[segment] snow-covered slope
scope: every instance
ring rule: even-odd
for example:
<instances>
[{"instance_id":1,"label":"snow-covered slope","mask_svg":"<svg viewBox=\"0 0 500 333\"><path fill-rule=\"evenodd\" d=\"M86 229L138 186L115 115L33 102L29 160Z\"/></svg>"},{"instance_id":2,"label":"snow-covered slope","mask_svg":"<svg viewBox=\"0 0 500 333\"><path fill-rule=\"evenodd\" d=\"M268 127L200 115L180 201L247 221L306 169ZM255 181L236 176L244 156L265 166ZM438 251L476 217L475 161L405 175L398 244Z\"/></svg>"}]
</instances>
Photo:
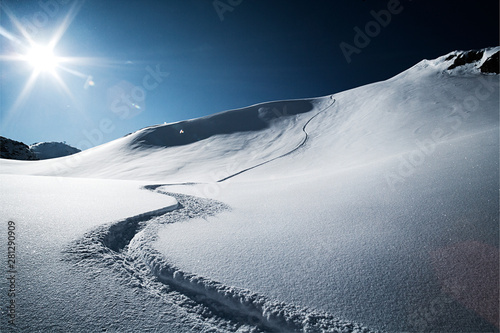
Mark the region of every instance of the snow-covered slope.
<instances>
[{"instance_id":1,"label":"snow-covered slope","mask_svg":"<svg viewBox=\"0 0 500 333\"><path fill-rule=\"evenodd\" d=\"M318 116L310 125L310 135L329 136L315 144L322 144L315 152L322 160L324 151L337 155L332 162L339 166L360 163L351 155L357 155L367 161L384 157L388 154L397 154L414 147L417 136L426 137L431 134L428 130L439 122L450 126L457 107L473 109L478 107L476 100L489 110L494 110L496 91L495 87L497 75L480 75L480 67L494 55L498 53L498 47L481 51L481 60L448 70L464 52L456 51L435 60L425 60L394 78L330 96L312 99L264 103L243 109L223 112L215 115L171 124L153 126L143 129L117 140L53 162L42 161L31 164L1 161L2 173L22 173L44 175L132 179L167 182L182 182L215 181L287 153L301 145L306 137L303 126L314 116ZM497 117L494 111L483 117L467 117L467 126L446 135L455 136L467 131L473 131L483 126L494 125L488 117ZM307 167L322 165L310 162Z\"/></svg>"},{"instance_id":2,"label":"snow-covered slope","mask_svg":"<svg viewBox=\"0 0 500 333\"><path fill-rule=\"evenodd\" d=\"M148 208L149 213L116 220L107 217L60 239L46 264L56 270L70 265L73 271L66 278L100 276L87 301L77 298L78 307L85 308L85 303L107 305L99 310L100 324L109 330L127 331L128 325L115 322L106 326L105 318L116 315L113 304L122 310L135 292L144 304L159 306L165 312L154 328L158 312L134 304L125 319L131 323L135 313L141 318L138 328L145 330L194 331L369 331L360 325L395 332L421 331L476 332L498 331L499 76L481 69L490 68L500 49L496 47L471 54L457 51L434 60L425 60L391 79L320 98L266 103L183 122L149 127L109 143L60 159L31 162L0 160L0 171L15 181L19 174L50 176L48 182L67 177L103 178L140 181L149 190L175 199L177 209L171 212ZM17 203L25 190L9 186L10 195L3 198L4 215L28 222L25 209ZM60 329L76 328L72 314L54 305L69 320L51 324ZM110 285L124 293L123 298L107 291L99 296L99 288ZM51 211L53 221L64 221L65 212ZM48 325L26 317L21 318L41 329ZM68 299L69 287L59 289L60 299ZM72 226L83 222L73 216L65 222ZM25 274L22 281L34 281L31 274ZM33 230L44 225L30 220ZM65 260L56 264L58 254Z\"/></svg>"},{"instance_id":3,"label":"snow-covered slope","mask_svg":"<svg viewBox=\"0 0 500 333\"><path fill-rule=\"evenodd\" d=\"M28 174L129 179L137 179L153 181L192 181L215 180L213 174L227 167L228 160L241 161L241 169L264 162L276 156L286 153L300 145L304 138L302 128L313 112L324 109L334 102L330 97L315 99L266 103L239 110L229 111L202 118L171 124L149 127L117 140L59 160L55 163L51 161L41 161L31 165L11 163L3 163L1 167L3 172L24 172Z\"/></svg>"},{"instance_id":4,"label":"snow-covered slope","mask_svg":"<svg viewBox=\"0 0 500 333\"><path fill-rule=\"evenodd\" d=\"M30 150L36 155L37 159L41 160L62 157L71 155L80 152L80 150L71 146L67 145L66 143L60 142L40 142L29 146Z\"/></svg>"},{"instance_id":5,"label":"snow-covered slope","mask_svg":"<svg viewBox=\"0 0 500 333\"><path fill-rule=\"evenodd\" d=\"M166 190L216 198L232 207L232 211L210 218L169 225L160 231L155 247L166 258L166 263L231 286L243 286L281 300L324 310L339 317L362 322L371 327L395 332L422 331L465 332L496 331L498 327L498 244L499 114L498 75L482 75L476 70L448 69L455 59L448 55L437 60L425 61L390 80L333 95L334 104L316 116L304 129L310 134L303 149L218 184L198 184L188 188L167 186Z\"/></svg>"}]
</instances>

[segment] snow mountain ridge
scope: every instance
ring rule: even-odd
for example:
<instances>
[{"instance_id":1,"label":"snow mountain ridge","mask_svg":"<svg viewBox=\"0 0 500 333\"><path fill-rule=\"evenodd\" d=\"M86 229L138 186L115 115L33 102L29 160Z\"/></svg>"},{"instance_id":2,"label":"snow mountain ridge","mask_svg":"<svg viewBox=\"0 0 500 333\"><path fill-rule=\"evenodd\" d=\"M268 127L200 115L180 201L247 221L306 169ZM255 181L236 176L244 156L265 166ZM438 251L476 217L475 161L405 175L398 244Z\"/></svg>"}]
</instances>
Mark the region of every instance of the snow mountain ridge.
<instances>
[{"instance_id":1,"label":"snow mountain ridge","mask_svg":"<svg viewBox=\"0 0 500 333\"><path fill-rule=\"evenodd\" d=\"M67 156L80 152L80 150L70 146L63 142L41 142L33 144L29 146L21 142L6 138L0 136L1 151L0 158L16 160L40 160L49 159Z\"/></svg>"},{"instance_id":2,"label":"snow mountain ridge","mask_svg":"<svg viewBox=\"0 0 500 333\"><path fill-rule=\"evenodd\" d=\"M19 331L82 331L82 326L89 331L250 332L368 332L379 330L394 332L434 331L449 332L498 332L499 210L499 80L494 63L500 47L474 51L456 51L434 60L425 60L393 78L324 97L265 103L187 121L148 127L114 141L67 157L38 161L0 160L0 175L4 191L0 192L0 213L20 226L24 243L19 250L19 279L25 286L16 301L19 305ZM0 292L6 295L6 285L0 285Z\"/></svg>"},{"instance_id":3,"label":"snow mountain ridge","mask_svg":"<svg viewBox=\"0 0 500 333\"><path fill-rule=\"evenodd\" d=\"M485 85L490 93L495 74L481 75L481 67L499 55L499 47L475 51L455 51L434 60L423 60L408 70L390 79L324 97L263 103L241 109L226 111L205 117L168 124L150 126L113 141L53 162L42 161L29 164L14 162L4 162L2 168L4 173L17 172L42 175L130 179L175 182L217 181L290 152L302 144L307 134L303 128L312 117L318 117L310 125L312 136L329 136L328 141L320 140L323 149L330 145L329 154L332 165L347 167L354 163L351 155L355 154L366 163L389 153L393 155L403 152L415 145L412 133L402 136L400 130L410 125L421 123L418 132L422 133L432 124L442 120L451 112L439 106L456 104L462 96L466 96ZM480 119L475 119L463 130L492 123L484 118L485 123L479 124ZM462 77L478 77L476 82L460 81ZM469 58L468 63L454 67L459 59ZM452 94L449 85L457 86L457 92ZM352 147L360 147L363 152L357 150ZM477 56L470 59L471 52ZM386 146L391 142L391 150ZM449 133L452 137L458 133Z\"/></svg>"}]
</instances>

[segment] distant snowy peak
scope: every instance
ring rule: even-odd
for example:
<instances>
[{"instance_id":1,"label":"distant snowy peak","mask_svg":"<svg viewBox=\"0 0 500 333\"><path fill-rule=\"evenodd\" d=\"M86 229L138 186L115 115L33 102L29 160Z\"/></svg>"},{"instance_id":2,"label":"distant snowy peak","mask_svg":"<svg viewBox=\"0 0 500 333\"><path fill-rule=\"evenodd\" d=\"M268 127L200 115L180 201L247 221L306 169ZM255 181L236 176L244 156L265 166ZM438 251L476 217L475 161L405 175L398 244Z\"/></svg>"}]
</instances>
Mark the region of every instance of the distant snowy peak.
<instances>
[{"instance_id":1,"label":"distant snowy peak","mask_svg":"<svg viewBox=\"0 0 500 333\"><path fill-rule=\"evenodd\" d=\"M62 142L46 142L36 143L30 146L29 146L22 142L20 142L0 136L0 158L19 160L41 160L62 157L74 154L81 151Z\"/></svg>"},{"instance_id":2,"label":"distant snowy peak","mask_svg":"<svg viewBox=\"0 0 500 333\"><path fill-rule=\"evenodd\" d=\"M37 160L36 156L29 148L26 144L10 139L0 136L0 158L8 159L23 160Z\"/></svg>"},{"instance_id":3,"label":"distant snowy peak","mask_svg":"<svg viewBox=\"0 0 500 333\"><path fill-rule=\"evenodd\" d=\"M71 146L67 145L66 143L60 142L43 142L39 143L35 143L28 148L34 153L37 158L41 160L61 157L68 156L80 152L80 150Z\"/></svg>"}]
</instances>

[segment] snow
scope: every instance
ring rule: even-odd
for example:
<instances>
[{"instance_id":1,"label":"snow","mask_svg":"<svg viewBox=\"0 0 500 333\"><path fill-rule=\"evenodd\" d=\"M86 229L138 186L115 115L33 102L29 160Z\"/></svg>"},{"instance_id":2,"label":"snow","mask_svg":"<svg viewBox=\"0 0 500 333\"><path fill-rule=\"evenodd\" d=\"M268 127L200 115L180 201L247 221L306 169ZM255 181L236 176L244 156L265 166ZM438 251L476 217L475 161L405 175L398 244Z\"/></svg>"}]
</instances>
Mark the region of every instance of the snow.
<instances>
[{"instance_id":1,"label":"snow","mask_svg":"<svg viewBox=\"0 0 500 333\"><path fill-rule=\"evenodd\" d=\"M178 182L215 181L222 169L227 174L253 166L290 151L303 141L303 125L311 117L310 113L325 107L334 102L329 97L310 100L299 100L267 103L243 109L243 114L249 113L241 123L234 122L235 128L228 128L233 122L232 112L224 112L217 115L180 123L153 126L101 146L53 161L40 161L30 164L2 161L0 173L18 173L78 177L127 179L144 180L151 182L174 181ZM166 138L173 138L172 143L159 142ZM208 138L195 142L196 136ZM186 133L180 133L181 126ZM234 161L230 166L228 160ZM189 135L193 136L184 140Z\"/></svg>"},{"instance_id":2,"label":"snow","mask_svg":"<svg viewBox=\"0 0 500 333\"><path fill-rule=\"evenodd\" d=\"M19 263L18 330L108 331L321 332L415 331L484 332L498 331L499 93L498 75L480 73L479 67L500 48L485 49L480 61L448 69L463 52L456 51L434 60L425 60L389 80L319 98L265 103L193 120L148 127L117 140L71 156L41 161L0 160L2 219L16 221L19 229ZM47 314L58 312L59 318Z\"/></svg>"},{"instance_id":3,"label":"snow","mask_svg":"<svg viewBox=\"0 0 500 333\"><path fill-rule=\"evenodd\" d=\"M76 270L61 259L61 253L71 240L80 238L82 234L107 221L112 221L139 214L143 214L145 210L174 209L177 204L175 199L141 190L139 183L122 181L40 177L16 175L0 175L0 182L2 186L0 193L0 213L4 227L9 219L16 223L17 246L16 305L17 309L16 330L8 330L21 332L48 331L63 331L68 332L101 331L102 327L115 328L116 331L125 331L132 325L136 324L138 328L156 327L160 323L168 321L168 316L161 320L140 315L148 303L141 303L142 296L126 288L96 267L92 267L87 270ZM8 327L5 313L6 302L2 306L1 330ZM149 306L163 306L161 302L152 301L146 298L143 302L150 302ZM1 295L7 295L7 284L1 283L0 290ZM2 238L7 240L6 227L1 232ZM99 314L104 307L109 317ZM5 266L2 266L2 275L6 277ZM6 256L6 248L2 247L2 253ZM123 317L124 323L117 319ZM1 297L4 303L7 297ZM179 325L170 325L175 328Z\"/></svg>"},{"instance_id":4,"label":"snow","mask_svg":"<svg viewBox=\"0 0 500 333\"><path fill-rule=\"evenodd\" d=\"M436 251L451 244L460 244L470 239L498 247L498 218L495 214L499 203L483 199L496 197L498 162L479 163L484 156L495 155L495 148L490 147L478 150L464 158L462 150L466 140L457 140L450 149L446 144L436 149L435 157L426 164L426 173L417 173L394 191L387 184L383 173L399 163L397 158L342 171L330 176L320 175L303 178L288 178L286 182L275 181L227 185L216 198L226 203L233 209L211 218L169 225L159 232L159 239L154 246L170 261L185 270L233 286L242 286L284 301L325 310L341 318L362 322L369 327L396 332L421 329L410 321L412 312L422 304L429 304L435 299L443 296L433 270L429 251ZM445 331L468 331L489 328L481 320L456 309L440 314L428 326ZM476 136L475 143L496 140L498 130ZM466 184L451 184L454 179L465 180ZM465 161L460 165L452 166L461 159ZM474 168L480 169L473 173L469 172Z\"/></svg>"}]
</instances>

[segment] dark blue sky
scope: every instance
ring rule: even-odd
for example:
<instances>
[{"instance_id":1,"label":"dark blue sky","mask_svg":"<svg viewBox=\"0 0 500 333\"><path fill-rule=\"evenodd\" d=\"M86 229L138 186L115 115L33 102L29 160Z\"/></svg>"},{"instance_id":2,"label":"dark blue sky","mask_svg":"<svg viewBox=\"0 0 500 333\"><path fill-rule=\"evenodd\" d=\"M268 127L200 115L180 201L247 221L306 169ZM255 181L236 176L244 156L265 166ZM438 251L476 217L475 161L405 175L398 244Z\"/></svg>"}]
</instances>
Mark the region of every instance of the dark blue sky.
<instances>
[{"instance_id":1,"label":"dark blue sky","mask_svg":"<svg viewBox=\"0 0 500 333\"><path fill-rule=\"evenodd\" d=\"M44 44L49 40L73 6L73 0L3 0L0 20L4 35L0 37L1 66L0 135L30 144L39 141L65 141L74 146L84 148L109 141L144 127L160 123L178 121L267 101L321 96L386 79L410 67L424 58L434 58L457 49L472 49L499 45L499 0L470 1L466 2L421 0L279 1L222 0L136 1L87 0L74 7L75 16L54 50L57 55L76 59L63 65L72 72L57 68L59 82L49 73L41 73L19 103L15 103L31 73L31 68L21 61L9 61L5 57L25 52L19 44L6 37L6 30L26 45L24 38L7 13L17 18L37 43ZM368 24L370 40L358 45L356 53L351 53L349 64L340 46L343 42L356 48L354 27L364 31ZM383 26L375 21L372 11L391 13L381 17L389 22Z\"/></svg>"}]
</instances>

